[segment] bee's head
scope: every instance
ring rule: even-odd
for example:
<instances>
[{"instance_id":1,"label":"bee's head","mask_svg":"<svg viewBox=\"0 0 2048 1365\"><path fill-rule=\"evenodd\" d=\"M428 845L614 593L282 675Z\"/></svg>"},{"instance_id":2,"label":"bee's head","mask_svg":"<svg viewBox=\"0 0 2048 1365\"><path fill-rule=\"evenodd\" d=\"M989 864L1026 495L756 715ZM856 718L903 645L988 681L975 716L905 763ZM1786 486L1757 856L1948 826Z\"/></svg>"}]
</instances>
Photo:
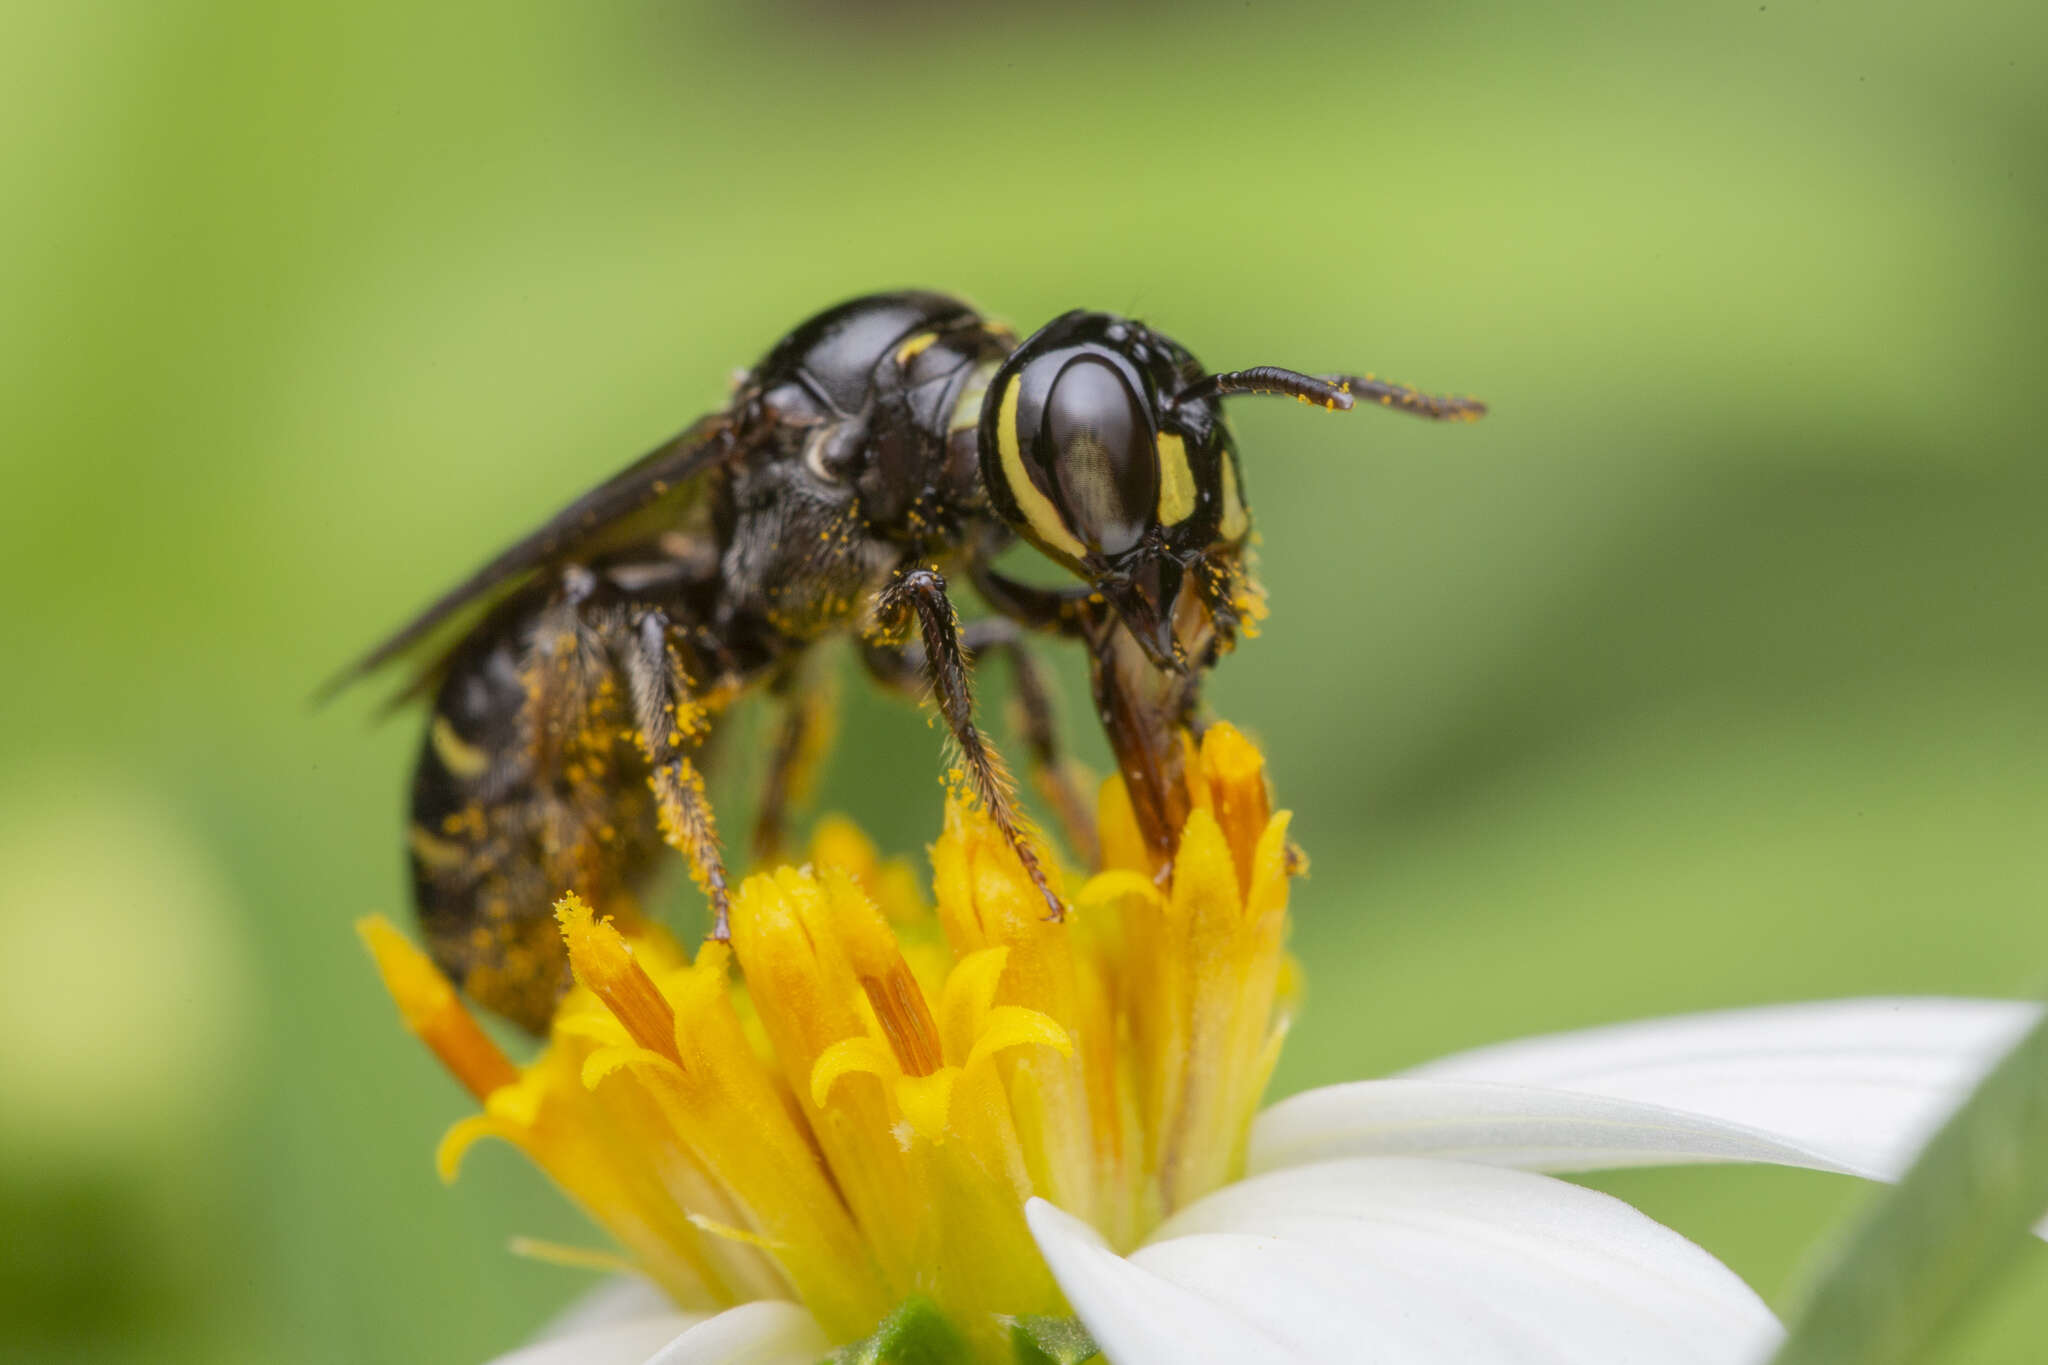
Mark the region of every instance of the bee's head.
<instances>
[{"instance_id":1,"label":"bee's head","mask_svg":"<svg viewBox=\"0 0 2048 1365\"><path fill-rule=\"evenodd\" d=\"M1213 615L1224 613L1250 526L1235 446L1222 417L1220 399L1237 394L1275 394L1334 410L1350 410L1356 397L1417 416L1462 422L1485 414L1485 406L1473 399L1437 397L1367 376L1313 377L1273 366L1209 375L1187 350L1143 324L1113 315L1074 310L1047 324L1010 354L991 380L981 412L978 440L981 476L998 513L1023 538L1082 577L1115 610L1156 665L1183 670L1189 663L1185 641L1176 638L1179 599L1190 585L1202 594Z\"/></svg>"},{"instance_id":2,"label":"bee's head","mask_svg":"<svg viewBox=\"0 0 2048 1365\"><path fill-rule=\"evenodd\" d=\"M1186 587L1213 589L1231 569L1251 530L1235 452L1214 394L1201 391L1202 366L1182 347L1137 322L1108 314L1074 311L1054 320L1016 348L992 379L981 415L978 446L982 476L997 511L1019 535L1085 580L1113 607L1156 665L1179 668L1188 663L1174 636L1177 602Z\"/></svg>"}]
</instances>

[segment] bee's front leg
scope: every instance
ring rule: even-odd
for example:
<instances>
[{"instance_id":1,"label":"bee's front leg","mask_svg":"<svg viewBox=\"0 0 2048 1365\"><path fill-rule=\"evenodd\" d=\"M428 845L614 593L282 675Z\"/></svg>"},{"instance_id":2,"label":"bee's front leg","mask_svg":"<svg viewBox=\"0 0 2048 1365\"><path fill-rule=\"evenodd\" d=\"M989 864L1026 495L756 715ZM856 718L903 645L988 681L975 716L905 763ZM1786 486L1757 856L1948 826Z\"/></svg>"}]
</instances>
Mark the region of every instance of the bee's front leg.
<instances>
[{"instance_id":1,"label":"bee's front leg","mask_svg":"<svg viewBox=\"0 0 2048 1365\"><path fill-rule=\"evenodd\" d=\"M971 678L958 620L947 593L945 579L935 568L923 567L907 570L881 591L878 600L878 623L892 635L905 635L912 619L918 627L923 647L923 672L932 699L960 751L962 766L977 798L1015 852L1049 908L1048 919L1063 920L1066 907L1051 888L1037 856L1027 839L1012 796L1010 777L1000 757L974 724ZM870 670L880 671L874 647L868 651ZM885 645L879 652L885 659L890 651Z\"/></svg>"},{"instance_id":2,"label":"bee's front leg","mask_svg":"<svg viewBox=\"0 0 2048 1365\"><path fill-rule=\"evenodd\" d=\"M1013 580L992 569L985 561L977 560L969 565L975 587L987 602L1006 619L1025 629L1075 639L1087 639L1086 610L1093 590L1083 585L1063 589L1042 587Z\"/></svg>"}]
</instances>

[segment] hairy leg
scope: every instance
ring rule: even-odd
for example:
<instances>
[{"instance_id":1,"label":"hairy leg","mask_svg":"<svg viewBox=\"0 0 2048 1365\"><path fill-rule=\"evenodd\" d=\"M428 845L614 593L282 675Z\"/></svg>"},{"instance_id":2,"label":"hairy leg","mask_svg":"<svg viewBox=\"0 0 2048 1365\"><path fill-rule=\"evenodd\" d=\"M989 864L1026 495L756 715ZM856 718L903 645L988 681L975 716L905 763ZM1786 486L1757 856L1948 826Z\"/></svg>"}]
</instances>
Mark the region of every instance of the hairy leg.
<instances>
[{"instance_id":1,"label":"hairy leg","mask_svg":"<svg viewBox=\"0 0 2048 1365\"><path fill-rule=\"evenodd\" d=\"M1015 852L1047 904L1050 919L1064 919L1065 907L1049 885L1035 852L1030 847L1012 797L1010 777L1001 759L974 724L971 679L959 623L947 593L944 578L936 569L920 568L906 572L883 590L879 602L883 626L903 632L914 619L923 645L923 671L933 702L960 751L962 767L977 798Z\"/></svg>"},{"instance_id":2,"label":"hairy leg","mask_svg":"<svg viewBox=\"0 0 2048 1365\"><path fill-rule=\"evenodd\" d=\"M806 804L830 742L837 700L833 686L810 675L815 671L798 665L775 682L772 693L779 705L779 724L752 833L751 850L755 865L764 866L783 856L789 810Z\"/></svg>"},{"instance_id":3,"label":"hairy leg","mask_svg":"<svg viewBox=\"0 0 2048 1365\"><path fill-rule=\"evenodd\" d=\"M694 878L707 896L713 913L712 939L723 941L729 937L729 898L725 871L702 775L689 756L708 731L708 714L693 696L693 686L671 637L668 617L657 609L638 610L621 661L631 693L635 723L650 770L649 779L664 840L686 856Z\"/></svg>"}]
</instances>

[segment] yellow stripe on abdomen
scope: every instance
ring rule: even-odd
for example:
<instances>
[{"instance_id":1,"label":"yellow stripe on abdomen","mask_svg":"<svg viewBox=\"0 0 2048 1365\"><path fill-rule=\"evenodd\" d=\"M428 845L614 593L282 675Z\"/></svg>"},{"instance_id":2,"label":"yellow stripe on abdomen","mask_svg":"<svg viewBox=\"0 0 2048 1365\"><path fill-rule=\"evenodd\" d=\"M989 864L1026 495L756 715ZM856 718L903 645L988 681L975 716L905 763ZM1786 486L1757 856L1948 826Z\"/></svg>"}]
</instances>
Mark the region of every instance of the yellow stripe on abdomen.
<instances>
[{"instance_id":1,"label":"yellow stripe on abdomen","mask_svg":"<svg viewBox=\"0 0 2048 1365\"><path fill-rule=\"evenodd\" d=\"M445 716L436 714L432 720L429 739L433 752L450 775L461 781L473 781L489 771L491 761L488 752L462 738Z\"/></svg>"}]
</instances>

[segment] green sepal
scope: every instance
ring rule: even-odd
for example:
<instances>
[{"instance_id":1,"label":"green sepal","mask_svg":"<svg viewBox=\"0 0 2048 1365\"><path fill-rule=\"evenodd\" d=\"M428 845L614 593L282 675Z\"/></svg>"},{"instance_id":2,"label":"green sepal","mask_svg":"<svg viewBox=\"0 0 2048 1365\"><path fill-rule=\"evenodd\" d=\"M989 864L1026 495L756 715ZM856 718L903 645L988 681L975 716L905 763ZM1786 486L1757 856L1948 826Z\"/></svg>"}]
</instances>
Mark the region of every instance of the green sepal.
<instances>
[{"instance_id":1,"label":"green sepal","mask_svg":"<svg viewBox=\"0 0 2048 1365\"><path fill-rule=\"evenodd\" d=\"M966 1339L929 1299L913 1295L892 1312L868 1338L840 1349L828 1358L831 1365L973 1365L974 1355Z\"/></svg>"},{"instance_id":2,"label":"green sepal","mask_svg":"<svg viewBox=\"0 0 2048 1365\"><path fill-rule=\"evenodd\" d=\"M1100 1356L1099 1348L1079 1319L1070 1317L1028 1316L1013 1319L1011 1339L1017 1365L1078 1365Z\"/></svg>"}]
</instances>

